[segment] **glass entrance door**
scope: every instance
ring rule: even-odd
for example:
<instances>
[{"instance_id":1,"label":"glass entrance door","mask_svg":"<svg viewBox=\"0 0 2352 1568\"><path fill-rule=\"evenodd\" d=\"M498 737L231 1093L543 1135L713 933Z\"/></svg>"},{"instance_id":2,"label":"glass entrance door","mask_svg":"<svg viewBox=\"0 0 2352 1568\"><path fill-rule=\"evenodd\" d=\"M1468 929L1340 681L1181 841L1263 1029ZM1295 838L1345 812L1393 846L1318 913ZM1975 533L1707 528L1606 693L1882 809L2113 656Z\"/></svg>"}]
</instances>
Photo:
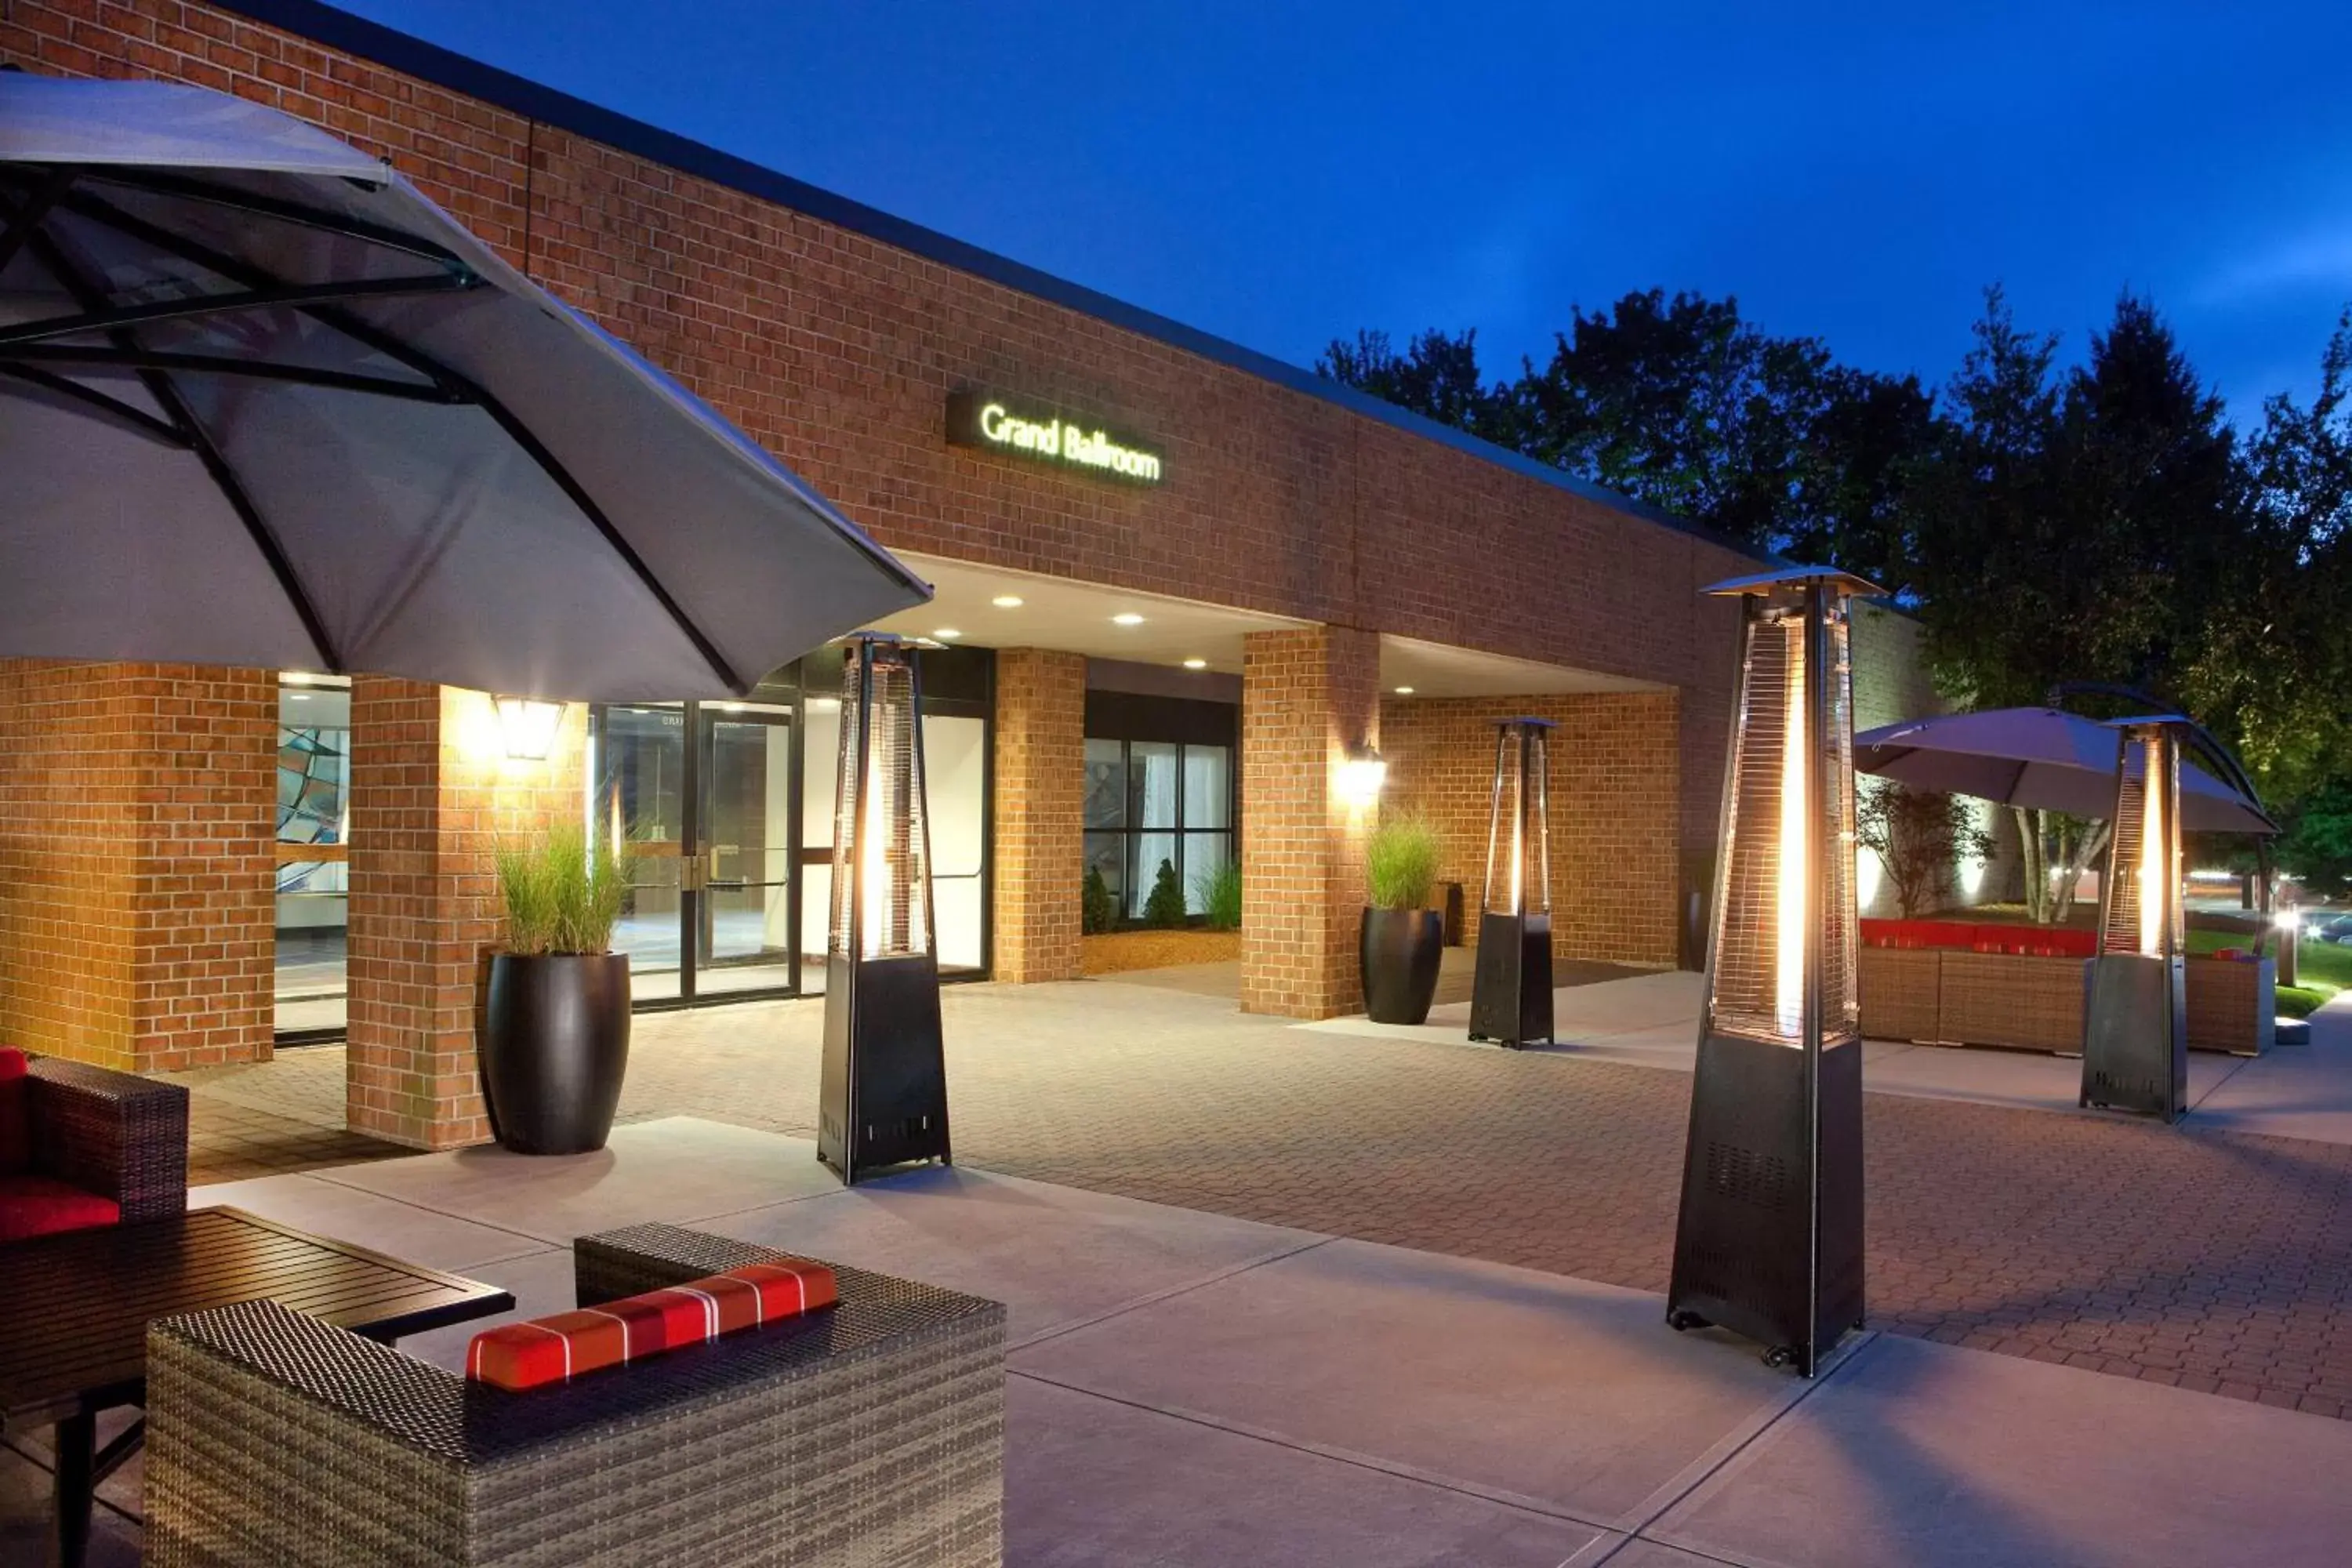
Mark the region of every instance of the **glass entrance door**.
<instances>
[{"instance_id":1,"label":"glass entrance door","mask_svg":"<svg viewBox=\"0 0 2352 1568\"><path fill-rule=\"evenodd\" d=\"M698 806L693 826L699 886L689 898L693 961L688 994L788 993L799 987L797 928L801 914L793 898L798 782L792 710L730 704L720 709L700 704L698 715Z\"/></svg>"},{"instance_id":2,"label":"glass entrance door","mask_svg":"<svg viewBox=\"0 0 2352 1568\"><path fill-rule=\"evenodd\" d=\"M796 957L800 914L793 895L799 797L793 710L782 705L683 703L604 706L593 730L593 826L599 848L631 849L631 895L614 937L615 948L631 955L634 995L640 1002L681 1002L797 991L801 977Z\"/></svg>"}]
</instances>

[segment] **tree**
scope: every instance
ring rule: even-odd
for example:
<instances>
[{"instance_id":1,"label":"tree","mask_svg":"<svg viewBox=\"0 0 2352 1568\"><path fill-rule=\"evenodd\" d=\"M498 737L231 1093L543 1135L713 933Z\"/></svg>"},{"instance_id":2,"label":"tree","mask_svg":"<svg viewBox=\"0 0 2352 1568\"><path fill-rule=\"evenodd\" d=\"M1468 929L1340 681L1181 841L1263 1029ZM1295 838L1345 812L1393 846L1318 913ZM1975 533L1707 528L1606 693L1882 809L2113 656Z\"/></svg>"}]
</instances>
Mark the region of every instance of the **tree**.
<instances>
[{"instance_id":1,"label":"tree","mask_svg":"<svg viewBox=\"0 0 2352 1568\"><path fill-rule=\"evenodd\" d=\"M1937 443L1934 397L1913 377L1893 378L1836 365L1815 339L1770 337L1742 319L1736 300L1639 290L1594 313L1575 308L1545 367L1525 364L1517 382L1486 386L1477 369L1474 332L1424 331L1400 355L1383 332L1360 331L1354 342L1334 342L1318 363L1318 372L1644 502L1747 542L1855 571L1895 589L1906 584L1905 490Z\"/></svg>"},{"instance_id":2,"label":"tree","mask_svg":"<svg viewBox=\"0 0 2352 1568\"><path fill-rule=\"evenodd\" d=\"M2019 330L1997 288L1947 398L1953 416L1935 471L1916 489L1917 584L1930 658L1946 690L1977 708L2036 704L2063 681L2103 681L2138 687L2178 707L2215 620L2234 614L2245 597L2242 553L2252 540L2242 469L2220 398L2200 384L2161 319L2145 300L2124 295L2105 332L2093 335L2086 362L2058 380L2051 374L2058 339ZM2037 921L2063 919L2083 870L2105 845L2108 826L2047 812L2017 809L2029 907Z\"/></svg>"},{"instance_id":3,"label":"tree","mask_svg":"<svg viewBox=\"0 0 2352 1568\"><path fill-rule=\"evenodd\" d=\"M1482 382L1476 358L1475 329L1453 337L1433 327L1415 337L1402 354L1395 352L1385 331L1360 331L1353 344L1335 338L1316 363L1317 373L1433 419L1494 440L1507 435L1497 421L1499 389L1488 389Z\"/></svg>"},{"instance_id":4,"label":"tree","mask_svg":"<svg viewBox=\"0 0 2352 1568\"><path fill-rule=\"evenodd\" d=\"M2289 829L2278 845L2278 861L2299 879L2332 899L2352 890L2352 782L2337 779L2326 784L2292 812Z\"/></svg>"},{"instance_id":5,"label":"tree","mask_svg":"<svg viewBox=\"0 0 2352 1568\"><path fill-rule=\"evenodd\" d=\"M1946 888L1955 868L1962 860L1988 861L1995 851L1992 837L1978 826L1974 812L1962 797L1911 788L1885 779L1865 781L1858 794L1856 816L1857 842L1877 856L1905 919L1917 918Z\"/></svg>"},{"instance_id":6,"label":"tree","mask_svg":"<svg viewBox=\"0 0 2352 1568\"><path fill-rule=\"evenodd\" d=\"M1147 926L1171 929L1185 924L1185 909L1182 890L1171 861L1164 858L1160 863L1151 889L1147 898L1142 919Z\"/></svg>"},{"instance_id":7,"label":"tree","mask_svg":"<svg viewBox=\"0 0 2352 1568\"><path fill-rule=\"evenodd\" d=\"M1117 903L1098 867L1089 866L1087 871L1082 889L1082 934L1093 934L1110 931L1117 922Z\"/></svg>"}]
</instances>

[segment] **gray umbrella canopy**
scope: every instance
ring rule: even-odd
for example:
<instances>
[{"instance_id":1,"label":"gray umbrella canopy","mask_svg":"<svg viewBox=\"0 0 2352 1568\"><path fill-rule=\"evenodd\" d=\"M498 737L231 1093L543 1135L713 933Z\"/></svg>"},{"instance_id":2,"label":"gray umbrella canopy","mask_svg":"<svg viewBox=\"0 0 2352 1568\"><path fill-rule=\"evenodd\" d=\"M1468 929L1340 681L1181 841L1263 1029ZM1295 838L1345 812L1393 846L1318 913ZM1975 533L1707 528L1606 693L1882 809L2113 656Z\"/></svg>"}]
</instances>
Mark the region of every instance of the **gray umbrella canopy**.
<instances>
[{"instance_id":1,"label":"gray umbrella canopy","mask_svg":"<svg viewBox=\"0 0 2352 1568\"><path fill-rule=\"evenodd\" d=\"M387 166L292 117L219 93L159 83L73 81L0 72L0 653L387 673L523 695L601 700L733 696L830 637L926 599L929 589L818 495L694 396L514 269Z\"/></svg>"},{"instance_id":2,"label":"gray umbrella canopy","mask_svg":"<svg viewBox=\"0 0 2352 1568\"><path fill-rule=\"evenodd\" d=\"M1882 727L1854 736L1854 763L1857 770L1930 791L1971 795L2003 804L2105 819L2114 812L2117 792L2118 730L2096 721L2049 708L2017 708L1948 715ZM2184 761L2181 766L2181 826L2191 831L2272 834L2277 827L2252 802L2201 768ZM2137 777L2137 757L2129 763Z\"/></svg>"}]
</instances>

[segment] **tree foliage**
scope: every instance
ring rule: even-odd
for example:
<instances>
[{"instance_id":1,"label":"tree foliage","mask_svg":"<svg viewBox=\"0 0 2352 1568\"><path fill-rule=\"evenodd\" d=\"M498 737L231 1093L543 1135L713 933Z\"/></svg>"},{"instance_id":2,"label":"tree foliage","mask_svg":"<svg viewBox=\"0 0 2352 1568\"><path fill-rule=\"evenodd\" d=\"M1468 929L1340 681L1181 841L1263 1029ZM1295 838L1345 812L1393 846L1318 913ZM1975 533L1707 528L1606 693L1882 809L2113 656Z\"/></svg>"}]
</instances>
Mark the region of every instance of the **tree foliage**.
<instances>
[{"instance_id":1,"label":"tree foliage","mask_svg":"<svg viewBox=\"0 0 2352 1568\"><path fill-rule=\"evenodd\" d=\"M1772 336L1741 316L1737 300L1639 290L1591 313L1574 308L1547 362L1489 384L1478 369L1474 332L1424 331L1399 354L1379 332L1332 344L1318 368L1342 381L1749 543L1873 578L1924 622L1928 660L1946 695L1969 707L2035 705L2062 682L2129 685L2198 717L2241 753L2273 807L2310 823L2305 863L2323 864L2341 805L2352 799L2352 313L2337 322L2310 404L2277 395L2242 437L2149 300L2126 293L2072 363L2057 333L2021 326L1995 287L1959 367L1941 389L1840 364L1817 339ZM2105 825L2039 812L2020 812L2028 896L2044 917L2062 913L2083 870L2105 845Z\"/></svg>"},{"instance_id":2,"label":"tree foliage","mask_svg":"<svg viewBox=\"0 0 2352 1568\"><path fill-rule=\"evenodd\" d=\"M1989 861L1994 854L1993 837L1979 826L1973 810L1962 798L1913 788L1885 780L1874 780L1857 793L1856 841L1875 855L1895 894L1902 917L1911 919L1929 911L1946 891L1952 868L1963 860Z\"/></svg>"}]
</instances>

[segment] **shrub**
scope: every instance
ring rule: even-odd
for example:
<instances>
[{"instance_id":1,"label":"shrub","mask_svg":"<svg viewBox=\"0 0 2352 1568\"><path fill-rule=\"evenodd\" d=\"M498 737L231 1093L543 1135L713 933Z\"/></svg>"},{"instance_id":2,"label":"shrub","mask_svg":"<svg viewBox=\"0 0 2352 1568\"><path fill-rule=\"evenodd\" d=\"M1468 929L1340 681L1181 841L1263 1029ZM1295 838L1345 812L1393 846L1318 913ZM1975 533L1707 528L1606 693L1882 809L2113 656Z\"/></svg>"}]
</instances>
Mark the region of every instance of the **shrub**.
<instances>
[{"instance_id":1,"label":"shrub","mask_svg":"<svg viewBox=\"0 0 2352 1568\"><path fill-rule=\"evenodd\" d=\"M1241 869L1237 862L1229 859L1213 868L1205 868L1195 880L1194 892L1203 909L1206 926L1215 931L1236 931L1242 924L1242 889Z\"/></svg>"},{"instance_id":2,"label":"shrub","mask_svg":"<svg viewBox=\"0 0 2352 1568\"><path fill-rule=\"evenodd\" d=\"M1146 925L1157 928L1177 928L1185 922L1185 910L1182 891L1171 861L1164 858L1160 863L1145 906L1143 920Z\"/></svg>"},{"instance_id":3,"label":"shrub","mask_svg":"<svg viewBox=\"0 0 2352 1568\"><path fill-rule=\"evenodd\" d=\"M2322 992L2308 988L2280 985L2275 987L2276 1016L2289 1018L2305 1018L2318 1009L2328 998Z\"/></svg>"},{"instance_id":4,"label":"shrub","mask_svg":"<svg viewBox=\"0 0 2352 1568\"><path fill-rule=\"evenodd\" d=\"M1426 817L1415 814L1383 818L1369 836L1366 846L1366 864L1370 899L1375 908L1417 910L1428 908L1441 859L1438 832Z\"/></svg>"},{"instance_id":5,"label":"shrub","mask_svg":"<svg viewBox=\"0 0 2352 1568\"><path fill-rule=\"evenodd\" d=\"M1090 867L1087 870L1082 893L1082 932L1088 934L1107 932L1112 930L1117 921L1117 903L1098 867Z\"/></svg>"},{"instance_id":6,"label":"shrub","mask_svg":"<svg viewBox=\"0 0 2352 1568\"><path fill-rule=\"evenodd\" d=\"M534 842L499 845L496 864L507 920L507 951L522 955L600 954L610 952L613 931L628 897L627 853L591 857L584 829L575 825L554 828Z\"/></svg>"}]
</instances>

